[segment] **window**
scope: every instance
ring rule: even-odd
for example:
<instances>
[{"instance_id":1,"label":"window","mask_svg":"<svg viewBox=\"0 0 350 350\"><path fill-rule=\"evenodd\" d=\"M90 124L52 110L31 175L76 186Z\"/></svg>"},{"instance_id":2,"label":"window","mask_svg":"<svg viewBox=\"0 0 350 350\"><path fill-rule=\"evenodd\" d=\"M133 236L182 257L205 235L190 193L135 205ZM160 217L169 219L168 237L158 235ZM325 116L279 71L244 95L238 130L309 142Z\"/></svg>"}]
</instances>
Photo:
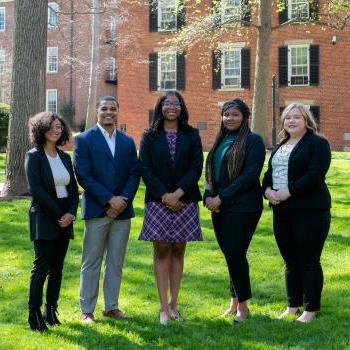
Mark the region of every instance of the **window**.
<instances>
[{"instance_id":1,"label":"window","mask_svg":"<svg viewBox=\"0 0 350 350\"><path fill-rule=\"evenodd\" d=\"M158 85L160 90L176 90L176 53L159 53L158 72Z\"/></svg>"},{"instance_id":2,"label":"window","mask_svg":"<svg viewBox=\"0 0 350 350\"><path fill-rule=\"evenodd\" d=\"M235 50L226 51L222 52L221 63L221 79L223 87L241 87L241 49L233 49Z\"/></svg>"},{"instance_id":3,"label":"window","mask_svg":"<svg viewBox=\"0 0 350 350\"><path fill-rule=\"evenodd\" d=\"M231 19L240 19L241 15L241 0L222 0L221 3L221 19L224 23L225 20Z\"/></svg>"},{"instance_id":4,"label":"window","mask_svg":"<svg viewBox=\"0 0 350 350\"><path fill-rule=\"evenodd\" d=\"M5 7L0 7L0 32L3 31L5 31Z\"/></svg>"},{"instance_id":5,"label":"window","mask_svg":"<svg viewBox=\"0 0 350 350\"><path fill-rule=\"evenodd\" d=\"M50 2L48 5L48 27L51 28L55 28L57 27L59 23L58 19L59 15L58 13L59 9L59 5L58 4L54 2Z\"/></svg>"},{"instance_id":6,"label":"window","mask_svg":"<svg viewBox=\"0 0 350 350\"><path fill-rule=\"evenodd\" d=\"M309 17L309 0L289 0L288 9L288 18L291 19L308 19Z\"/></svg>"},{"instance_id":7,"label":"window","mask_svg":"<svg viewBox=\"0 0 350 350\"><path fill-rule=\"evenodd\" d=\"M173 31L177 29L177 11L176 0L158 0L158 25L159 31Z\"/></svg>"},{"instance_id":8,"label":"window","mask_svg":"<svg viewBox=\"0 0 350 350\"><path fill-rule=\"evenodd\" d=\"M109 61L108 72L110 82L116 80L116 61L114 57L111 57Z\"/></svg>"},{"instance_id":9,"label":"window","mask_svg":"<svg viewBox=\"0 0 350 350\"><path fill-rule=\"evenodd\" d=\"M0 50L0 75L3 75L5 71L5 52L4 50Z\"/></svg>"},{"instance_id":10,"label":"window","mask_svg":"<svg viewBox=\"0 0 350 350\"><path fill-rule=\"evenodd\" d=\"M51 112L57 113L57 90L55 89L49 89L47 90L46 91L46 111Z\"/></svg>"},{"instance_id":11,"label":"window","mask_svg":"<svg viewBox=\"0 0 350 350\"><path fill-rule=\"evenodd\" d=\"M117 40L116 39L116 18L113 16L111 16L110 19L110 39L113 41Z\"/></svg>"},{"instance_id":12,"label":"window","mask_svg":"<svg viewBox=\"0 0 350 350\"><path fill-rule=\"evenodd\" d=\"M58 48L56 47L48 47L47 50L47 73L57 73L58 71Z\"/></svg>"},{"instance_id":13,"label":"window","mask_svg":"<svg viewBox=\"0 0 350 350\"><path fill-rule=\"evenodd\" d=\"M289 46L289 56L288 61L290 62L289 66L288 79L291 85L309 85L309 45L297 45L295 46Z\"/></svg>"}]
</instances>

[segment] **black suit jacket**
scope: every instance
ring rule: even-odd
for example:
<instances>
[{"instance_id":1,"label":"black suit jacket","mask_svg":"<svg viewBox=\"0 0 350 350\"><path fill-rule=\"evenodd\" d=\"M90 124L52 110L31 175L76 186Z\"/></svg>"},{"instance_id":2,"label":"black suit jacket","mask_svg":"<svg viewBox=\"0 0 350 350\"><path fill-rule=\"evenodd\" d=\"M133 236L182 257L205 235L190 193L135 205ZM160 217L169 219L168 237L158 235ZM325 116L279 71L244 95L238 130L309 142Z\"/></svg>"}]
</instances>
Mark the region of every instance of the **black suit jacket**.
<instances>
[{"instance_id":1,"label":"black suit jacket","mask_svg":"<svg viewBox=\"0 0 350 350\"><path fill-rule=\"evenodd\" d=\"M212 191L206 190L204 194L204 202L206 197L219 195L222 202L220 209L220 213L231 212L257 212L262 210L262 204L263 200L261 192L261 188L259 178L265 159L265 147L262 138L257 134L251 132L247 135L245 151L245 156L242 168L239 175L232 181L230 181L227 166L227 158L225 156L221 165L220 178L218 183L214 182Z\"/></svg>"},{"instance_id":2,"label":"black suit jacket","mask_svg":"<svg viewBox=\"0 0 350 350\"><path fill-rule=\"evenodd\" d=\"M50 165L43 149L34 148L27 152L25 162L25 169L30 191L32 196L32 200L29 211L29 216L30 236L31 240L43 239L48 240L53 240L57 238L61 230L57 222L66 212L60 207L56 193L54 181ZM70 175L70 182L67 188L69 204L68 212L76 216L79 199L77 184L74 174L71 160L69 155L61 150L57 149L59 156ZM66 229L73 239L73 223Z\"/></svg>"},{"instance_id":3,"label":"black suit jacket","mask_svg":"<svg viewBox=\"0 0 350 350\"><path fill-rule=\"evenodd\" d=\"M307 132L293 149L290 155L288 166L288 187L291 197L277 205L273 208L283 208L306 209L316 210L329 209L331 206L331 197L325 181L326 174L329 168L331 159L331 151L328 141L324 138L314 134ZM286 141L276 146L271 155L269 162L268 169L264 176L263 183L263 194L268 186L273 188L272 173L272 158L281 145Z\"/></svg>"},{"instance_id":4,"label":"black suit jacket","mask_svg":"<svg viewBox=\"0 0 350 350\"><path fill-rule=\"evenodd\" d=\"M146 131L142 136L139 155L141 163L142 173L142 177L146 187L145 202L161 202L162 195L166 193L173 192L180 187L185 193L181 199L184 203L201 201L201 196L198 185L199 180L202 172L203 162L203 156L201 140L197 129L192 129L188 131L178 130L177 135L175 160L173 164L171 160L168 143L165 131L154 133Z\"/></svg>"}]
</instances>

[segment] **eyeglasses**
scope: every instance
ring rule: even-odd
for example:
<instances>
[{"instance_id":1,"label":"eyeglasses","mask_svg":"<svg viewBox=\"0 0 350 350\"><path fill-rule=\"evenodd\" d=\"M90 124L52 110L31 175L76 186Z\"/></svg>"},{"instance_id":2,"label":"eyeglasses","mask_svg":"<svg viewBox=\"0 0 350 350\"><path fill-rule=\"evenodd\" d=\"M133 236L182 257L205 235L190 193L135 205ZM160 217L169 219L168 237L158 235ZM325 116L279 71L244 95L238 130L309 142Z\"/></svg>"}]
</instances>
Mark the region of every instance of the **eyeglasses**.
<instances>
[{"instance_id":1,"label":"eyeglasses","mask_svg":"<svg viewBox=\"0 0 350 350\"><path fill-rule=\"evenodd\" d=\"M163 103L163 107L168 108L172 107L177 108L181 108L181 104L178 102L167 102L167 101Z\"/></svg>"},{"instance_id":2,"label":"eyeglasses","mask_svg":"<svg viewBox=\"0 0 350 350\"><path fill-rule=\"evenodd\" d=\"M53 125L50 127L50 131L62 131L63 129L63 125Z\"/></svg>"}]
</instances>

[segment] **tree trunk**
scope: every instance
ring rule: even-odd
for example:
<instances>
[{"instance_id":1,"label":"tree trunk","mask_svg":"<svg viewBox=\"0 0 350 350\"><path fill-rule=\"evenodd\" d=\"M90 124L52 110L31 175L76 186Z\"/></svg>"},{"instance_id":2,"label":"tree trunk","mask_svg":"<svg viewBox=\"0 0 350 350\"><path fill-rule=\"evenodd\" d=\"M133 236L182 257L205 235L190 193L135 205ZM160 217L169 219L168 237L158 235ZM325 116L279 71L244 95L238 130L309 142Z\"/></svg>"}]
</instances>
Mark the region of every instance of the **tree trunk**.
<instances>
[{"instance_id":1,"label":"tree trunk","mask_svg":"<svg viewBox=\"0 0 350 350\"><path fill-rule=\"evenodd\" d=\"M93 9L93 13L91 15L91 42L90 65L90 75L89 82L88 99L88 103L86 117L86 124L85 129L91 128L96 122L96 113L97 91L97 76L98 74L97 69L99 57L100 39L100 15L97 13L100 8L100 0L92 0Z\"/></svg>"},{"instance_id":2,"label":"tree trunk","mask_svg":"<svg viewBox=\"0 0 350 350\"><path fill-rule=\"evenodd\" d=\"M11 95L11 103L7 151L6 174L6 181L2 191L1 196L20 196L28 193L24 169L24 162L25 154L29 147L27 122L30 117L39 112L45 110L45 89L46 67L47 27L47 20L48 4L47 0L16 0L14 8L14 21L15 25L14 32L13 63Z\"/></svg>"},{"instance_id":3,"label":"tree trunk","mask_svg":"<svg viewBox=\"0 0 350 350\"><path fill-rule=\"evenodd\" d=\"M252 121L252 128L256 133L260 134L266 143L267 139L267 130L266 126L267 106L269 75L270 70L269 65L271 34L271 24L272 0L261 0L259 8L259 27L257 37L257 47L255 69L254 91L253 96Z\"/></svg>"}]
</instances>

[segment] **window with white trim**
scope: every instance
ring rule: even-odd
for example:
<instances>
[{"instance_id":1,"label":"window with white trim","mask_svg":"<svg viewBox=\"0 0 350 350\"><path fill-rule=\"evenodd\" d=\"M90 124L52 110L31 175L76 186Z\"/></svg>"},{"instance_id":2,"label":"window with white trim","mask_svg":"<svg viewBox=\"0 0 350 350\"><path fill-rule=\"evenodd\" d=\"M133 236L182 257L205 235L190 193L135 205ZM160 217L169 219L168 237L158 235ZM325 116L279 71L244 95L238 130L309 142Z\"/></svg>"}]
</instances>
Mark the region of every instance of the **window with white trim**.
<instances>
[{"instance_id":1,"label":"window with white trim","mask_svg":"<svg viewBox=\"0 0 350 350\"><path fill-rule=\"evenodd\" d=\"M305 86L309 85L310 74L309 69L309 45L290 45L288 48L288 81L291 86Z\"/></svg>"},{"instance_id":2,"label":"window with white trim","mask_svg":"<svg viewBox=\"0 0 350 350\"><path fill-rule=\"evenodd\" d=\"M177 1L175 0L158 0L158 25L159 31L175 31L177 28Z\"/></svg>"},{"instance_id":3,"label":"window with white trim","mask_svg":"<svg viewBox=\"0 0 350 350\"><path fill-rule=\"evenodd\" d=\"M0 50L0 75L3 75L5 71L5 58L6 60L5 52L4 50Z\"/></svg>"},{"instance_id":4,"label":"window with white trim","mask_svg":"<svg viewBox=\"0 0 350 350\"><path fill-rule=\"evenodd\" d=\"M57 89L47 89L46 92L46 111L49 112L57 113Z\"/></svg>"},{"instance_id":5,"label":"window with white trim","mask_svg":"<svg viewBox=\"0 0 350 350\"><path fill-rule=\"evenodd\" d=\"M288 18L291 19L308 19L309 17L309 0L288 0Z\"/></svg>"},{"instance_id":6,"label":"window with white trim","mask_svg":"<svg viewBox=\"0 0 350 350\"><path fill-rule=\"evenodd\" d=\"M109 62L108 70L109 80L116 80L116 59L114 57L110 57Z\"/></svg>"},{"instance_id":7,"label":"window with white trim","mask_svg":"<svg viewBox=\"0 0 350 350\"><path fill-rule=\"evenodd\" d=\"M57 73L58 71L58 47L48 47L47 50L47 73Z\"/></svg>"},{"instance_id":8,"label":"window with white trim","mask_svg":"<svg viewBox=\"0 0 350 350\"><path fill-rule=\"evenodd\" d=\"M0 32L5 31L5 11L6 13L5 7L0 7Z\"/></svg>"},{"instance_id":9,"label":"window with white trim","mask_svg":"<svg viewBox=\"0 0 350 350\"><path fill-rule=\"evenodd\" d=\"M241 0L222 0L221 3L221 19L224 23L225 20L232 19L230 20L237 19L241 19Z\"/></svg>"},{"instance_id":10,"label":"window with white trim","mask_svg":"<svg viewBox=\"0 0 350 350\"><path fill-rule=\"evenodd\" d=\"M222 50L221 63L221 80L223 88L241 88L241 48L236 48L223 51Z\"/></svg>"},{"instance_id":11,"label":"window with white trim","mask_svg":"<svg viewBox=\"0 0 350 350\"><path fill-rule=\"evenodd\" d=\"M159 53L158 58L158 85L160 90L175 90L176 88L176 52Z\"/></svg>"},{"instance_id":12,"label":"window with white trim","mask_svg":"<svg viewBox=\"0 0 350 350\"><path fill-rule=\"evenodd\" d=\"M59 21L59 15L58 13L59 9L59 5L55 2L50 2L48 5L48 27L50 28L54 28L58 27Z\"/></svg>"},{"instance_id":13,"label":"window with white trim","mask_svg":"<svg viewBox=\"0 0 350 350\"><path fill-rule=\"evenodd\" d=\"M109 27L110 33L110 39L113 41L117 40L116 39L116 27L117 23L116 21L116 17L112 16L110 18L110 29Z\"/></svg>"}]
</instances>

